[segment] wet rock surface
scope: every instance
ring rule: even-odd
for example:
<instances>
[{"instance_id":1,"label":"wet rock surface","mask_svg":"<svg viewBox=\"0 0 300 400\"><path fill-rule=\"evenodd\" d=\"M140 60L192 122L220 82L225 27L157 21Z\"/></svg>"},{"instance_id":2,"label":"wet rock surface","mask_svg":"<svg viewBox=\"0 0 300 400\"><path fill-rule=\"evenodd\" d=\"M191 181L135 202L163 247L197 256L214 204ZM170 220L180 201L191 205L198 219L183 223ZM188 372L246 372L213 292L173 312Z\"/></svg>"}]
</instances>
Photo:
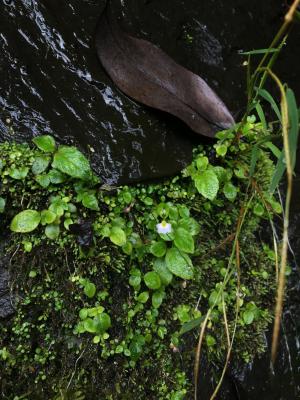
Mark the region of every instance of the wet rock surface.
<instances>
[{"instance_id":1,"label":"wet rock surface","mask_svg":"<svg viewBox=\"0 0 300 400\"><path fill-rule=\"evenodd\" d=\"M174 174L190 162L193 146L201 140L187 126L175 118L136 103L120 92L111 81L97 59L95 44L95 34L97 23L105 4L105 0L75 0L63 2L56 0L23 0L13 1L3 0L0 5L0 19L1 23L0 44L1 53L0 70L1 79L0 88L0 140L29 140L35 135L48 133L53 134L59 142L77 143L85 153L91 156L96 172L108 183L127 183ZM196 0L182 1L167 0L163 2L156 0L146 1L113 1L112 6L124 29L134 36L143 38L158 46L179 64L204 78L238 119L245 103L245 70L241 65L244 60L238 52L267 46L280 24L285 8L284 2L262 2L255 0L250 5L241 0L200 2ZM297 37L283 52L277 64L280 76L294 87L297 82ZM289 72L281 74L289 64ZM289 62L285 63L285 57L288 53ZM7 117L12 121L6 124Z\"/></svg>"},{"instance_id":2,"label":"wet rock surface","mask_svg":"<svg viewBox=\"0 0 300 400\"><path fill-rule=\"evenodd\" d=\"M7 265L8 264L4 263L9 261L4 259L6 258L0 258L0 319L8 317L14 313L14 311L11 300L11 297L9 285L9 274L7 269Z\"/></svg>"}]
</instances>

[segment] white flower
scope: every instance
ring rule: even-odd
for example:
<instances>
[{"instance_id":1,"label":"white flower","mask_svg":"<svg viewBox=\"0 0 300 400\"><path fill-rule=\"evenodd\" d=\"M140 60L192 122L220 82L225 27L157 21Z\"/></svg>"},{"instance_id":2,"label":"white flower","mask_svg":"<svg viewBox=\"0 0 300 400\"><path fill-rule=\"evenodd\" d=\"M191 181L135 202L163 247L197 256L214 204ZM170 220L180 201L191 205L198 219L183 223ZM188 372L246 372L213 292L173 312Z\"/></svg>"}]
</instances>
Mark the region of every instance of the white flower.
<instances>
[{"instance_id":1,"label":"white flower","mask_svg":"<svg viewBox=\"0 0 300 400\"><path fill-rule=\"evenodd\" d=\"M167 223L167 222L163 220L162 222L156 225L157 232L160 234L167 234L171 232L172 231L172 227L170 223Z\"/></svg>"}]
</instances>

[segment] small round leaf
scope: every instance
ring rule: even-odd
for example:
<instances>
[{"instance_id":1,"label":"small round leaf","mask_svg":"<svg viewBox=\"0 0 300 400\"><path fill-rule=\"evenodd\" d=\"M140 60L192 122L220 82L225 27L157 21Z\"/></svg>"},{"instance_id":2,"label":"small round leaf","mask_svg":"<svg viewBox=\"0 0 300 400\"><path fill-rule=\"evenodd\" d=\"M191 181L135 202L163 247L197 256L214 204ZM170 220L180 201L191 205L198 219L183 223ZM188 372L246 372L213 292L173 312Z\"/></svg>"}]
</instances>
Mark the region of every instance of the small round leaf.
<instances>
[{"instance_id":1,"label":"small round leaf","mask_svg":"<svg viewBox=\"0 0 300 400\"><path fill-rule=\"evenodd\" d=\"M39 224L41 219L41 213L35 210L24 210L18 214L14 217L11 223L10 228L13 232L23 233L30 232L36 229Z\"/></svg>"},{"instance_id":2,"label":"small round leaf","mask_svg":"<svg viewBox=\"0 0 300 400\"><path fill-rule=\"evenodd\" d=\"M161 281L159 275L154 271L152 271L145 274L144 279L146 286L150 289L154 290L159 289L161 285Z\"/></svg>"}]
</instances>

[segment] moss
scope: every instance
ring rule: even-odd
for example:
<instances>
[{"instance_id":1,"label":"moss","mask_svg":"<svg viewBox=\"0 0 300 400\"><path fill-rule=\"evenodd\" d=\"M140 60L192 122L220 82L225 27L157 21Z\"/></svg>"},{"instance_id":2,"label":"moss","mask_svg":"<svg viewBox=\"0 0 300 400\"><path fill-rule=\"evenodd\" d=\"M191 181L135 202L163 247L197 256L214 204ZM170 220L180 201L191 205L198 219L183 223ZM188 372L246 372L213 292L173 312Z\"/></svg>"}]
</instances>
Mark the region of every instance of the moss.
<instances>
[{"instance_id":1,"label":"moss","mask_svg":"<svg viewBox=\"0 0 300 400\"><path fill-rule=\"evenodd\" d=\"M195 151L193 163L179 176L161 182L114 188L96 182L94 178L85 182L63 172L54 174L50 162L42 172L37 173L37 159L44 156L51 158L54 153L10 142L0 145L2 182L0 196L6 201L0 228L8 234L11 219L23 209L44 210L38 229L25 233L12 233L7 241L6 254L9 258L10 288L14 296L15 314L0 326L0 358L3 365L2 392L5 399L71 398L138 399L175 399L190 398L194 350L200 324L209 307L213 308L207 329L204 350L208 362L222 368L227 350L220 291L225 301L228 324L231 333L234 328L238 287L240 308L237 320L237 333L232 357L238 361L247 362L265 349L264 332L271 320L275 283L272 251L258 239L262 221L280 207L267 192L273 167L266 149L260 151L254 176L249 178L251 150L255 137L248 128L244 142L238 142L231 133L221 134L218 144L208 149L201 147ZM163 220L171 221L172 236L158 234L156 225ZM232 252L237 225L242 226L239 238L239 264ZM184 257L172 259L177 266L175 271L167 258L179 253ZM217 187L204 179L212 174ZM240 218L246 208L247 212L242 225ZM182 280L189 268L192 275ZM262 127L251 123L254 130Z\"/></svg>"}]
</instances>

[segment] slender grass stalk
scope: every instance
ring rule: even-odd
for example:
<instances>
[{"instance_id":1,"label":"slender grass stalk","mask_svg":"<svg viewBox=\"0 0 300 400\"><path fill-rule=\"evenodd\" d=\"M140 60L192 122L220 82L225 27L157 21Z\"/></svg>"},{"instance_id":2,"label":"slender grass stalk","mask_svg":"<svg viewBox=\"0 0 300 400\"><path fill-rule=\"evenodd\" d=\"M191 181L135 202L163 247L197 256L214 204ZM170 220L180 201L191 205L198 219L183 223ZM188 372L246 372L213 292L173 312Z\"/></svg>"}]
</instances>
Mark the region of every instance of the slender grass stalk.
<instances>
[{"instance_id":1,"label":"slender grass stalk","mask_svg":"<svg viewBox=\"0 0 300 400\"><path fill-rule=\"evenodd\" d=\"M273 365L276 359L280 328L280 324L282 315L285 286L285 276L287 260L288 242L289 215L290 211L290 205L292 193L292 181L293 177L292 175L293 171L290 153L289 138L288 139L289 124L288 105L284 86L279 79L271 70L267 70L268 73L276 83L281 93L281 99L282 129L283 139L287 178L287 186L285 208L285 212L283 224L283 235L281 255L281 263L279 273L276 304L275 309L275 320L273 330L271 357ZM300 0L297 3L299 4Z\"/></svg>"},{"instance_id":2,"label":"slender grass stalk","mask_svg":"<svg viewBox=\"0 0 300 400\"><path fill-rule=\"evenodd\" d=\"M285 274L287 261L288 239L289 216L290 204L292 192L292 165L290 153L288 134L289 128L289 122L288 105L286 97L285 89L279 79L271 70L271 69L288 37L288 32L298 7L300 0L294 0L284 18L284 22L277 33L269 47L269 50L265 52L258 66L251 75L251 62L250 55L248 56L247 83L248 101L247 110L241 122L245 122L249 114L258 95L259 90L254 94L255 86L259 78L258 88L262 89L268 76L271 76L279 88L281 93L281 102L282 128L284 151L287 169L287 190L283 230L283 241L281 253L281 262L280 269L278 268L277 247L276 239L273 231L273 236L276 259L276 276L278 283L272 344L271 357L273 364L276 357L282 312L285 286ZM223 316L228 347L225 363L220 379L210 399L214 400L222 384L228 365L231 354L237 326L239 311L240 264L239 236L248 209L254 196L254 192L248 200L247 205L244 209L242 207L234 238L231 255L228 264L227 271L214 303L208 310L205 318L201 325L200 333L196 350L194 370L194 399L198 400L198 379L199 375L201 351L206 329L211 313L222 295ZM225 302L224 301L223 291L234 270L232 266L235 253L236 257L236 267L238 271L237 297L235 323L231 339L227 319ZM279 50L274 52L274 48ZM229 241L233 240L232 236Z\"/></svg>"},{"instance_id":3,"label":"slender grass stalk","mask_svg":"<svg viewBox=\"0 0 300 400\"><path fill-rule=\"evenodd\" d=\"M271 43L269 47L269 51L266 51L254 72L251 74L250 54L248 58L247 79L247 86L248 100L247 109L242 121L245 121L247 117L252 106L253 101L257 98L257 91L254 95L255 86L260 75L260 71L264 68L271 69L288 37L288 32L294 19L300 0L294 0L293 4L290 7L284 18L284 21ZM257 88L261 89L264 85L268 74L265 70L261 77ZM270 50L275 48L279 50L277 52L273 52ZM271 54L270 60L268 59Z\"/></svg>"},{"instance_id":4,"label":"slender grass stalk","mask_svg":"<svg viewBox=\"0 0 300 400\"><path fill-rule=\"evenodd\" d=\"M239 271L239 269L239 265L233 263L235 254L236 256L237 247L238 245L238 255L239 253L239 243L238 239L246 216L255 194L251 194L250 198L247 199L246 205L241 208L239 218L237 222L237 226L234 240L230 257L228 263L227 270L222 283L215 300L211 307L208 310L205 318L202 323L198 342L196 350L195 358L194 371L194 400L198 400L198 381L200 365L200 359L202 346L206 328L211 313L215 307L223 293L223 291L235 270L232 266L236 266ZM236 328L237 324L238 313L237 311L234 332L230 344L222 374L218 385L214 392L217 393L222 383L228 364L231 353ZM238 257L238 262L239 264L239 255ZM240 276L238 271L238 277ZM238 283L239 285L239 278L238 278ZM237 300L238 303L238 297Z\"/></svg>"},{"instance_id":5,"label":"slender grass stalk","mask_svg":"<svg viewBox=\"0 0 300 400\"><path fill-rule=\"evenodd\" d=\"M235 313L235 319L233 331L232 336L232 340L228 339L228 348L225 362L220 379L210 399L211 400L215 399L220 389L225 376L226 370L227 370L230 359L234 341L238 322L238 318L240 309L240 295L239 297L240 291L240 251L239 240L237 240L236 245L236 256L237 278L237 293ZM229 338L229 333L226 315L225 304L223 306L224 320L227 337Z\"/></svg>"}]
</instances>

